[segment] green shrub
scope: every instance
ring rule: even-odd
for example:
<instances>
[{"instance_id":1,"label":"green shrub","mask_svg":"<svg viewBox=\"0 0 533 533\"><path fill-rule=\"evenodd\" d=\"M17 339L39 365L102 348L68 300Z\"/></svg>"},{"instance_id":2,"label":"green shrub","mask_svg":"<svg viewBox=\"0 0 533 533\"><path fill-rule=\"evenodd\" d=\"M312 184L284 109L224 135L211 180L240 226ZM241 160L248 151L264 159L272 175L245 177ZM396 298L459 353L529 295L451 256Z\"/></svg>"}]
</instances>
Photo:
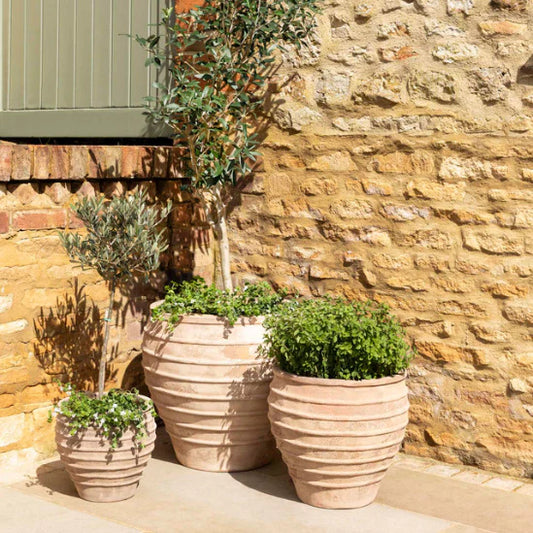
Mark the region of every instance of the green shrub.
<instances>
[{"instance_id":1,"label":"green shrub","mask_svg":"<svg viewBox=\"0 0 533 533\"><path fill-rule=\"evenodd\" d=\"M256 317L270 314L282 301L286 294L285 292L275 292L269 284L265 282L254 284L246 284L242 287L238 287L230 291L219 289L213 285L208 286L202 278L196 278L191 281L178 283L174 282L167 287L164 302L153 310L152 316L156 320L167 321L171 328L177 324L183 315L190 314L209 314L227 318L230 325L234 325L239 317Z\"/></svg>"},{"instance_id":2,"label":"green shrub","mask_svg":"<svg viewBox=\"0 0 533 533\"><path fill-rule=\"evenodd\" d=\"M117 389L113 389L104 394L101 398L93 397L84 392L80 392L67 387L69 396L55 407L55 414L59 413L67 417L67 423L72 436L88 428L95 428L102 438L109 441L112 449L117 447L122 436L126 430L132 429L134 433L134 440L138 446L142 447L141 439L146 435L146 422L144 417L146 412L156 415L152 401L141 397L137 390L125 391Z\"/></svg>"},{"instance_id":3,"label":"green shrub","mask_svg":"<svg viewBox=\"0 0 533 533\"><path fill-rule=\"evenodd\" d=\"M384 305L378 305L369 301L365 303L351 303L338 299L325 298L316 300L292 300L281 305L272 316L268 317L265 323L267 331L263 353L275 359L281 370L300 376L352 380L371 379L394 375L406 369L413 354L409 344L405 341L405 331Z\"/></svg>"}]
</instances>

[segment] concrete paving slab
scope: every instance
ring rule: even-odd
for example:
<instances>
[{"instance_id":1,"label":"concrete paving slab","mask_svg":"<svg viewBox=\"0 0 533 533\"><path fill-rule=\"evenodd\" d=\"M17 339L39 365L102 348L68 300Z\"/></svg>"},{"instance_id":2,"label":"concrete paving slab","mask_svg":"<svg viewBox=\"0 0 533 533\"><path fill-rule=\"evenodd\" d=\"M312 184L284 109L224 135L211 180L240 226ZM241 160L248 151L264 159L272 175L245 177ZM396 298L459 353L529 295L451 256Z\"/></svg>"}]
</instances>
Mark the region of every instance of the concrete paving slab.
<instances>
[{"instance_id":1,"label":"concrete paving slab","mask_svg":"<svg viewBox=\"0 0 533 533\"><path fill-rule=\"evenodd\" d=\"M12 488L0 487L0 532L5 533L71 533L75 531L91 531L91 533L139 533L139 529L130 526L126 526L98 517L80 513L57 504L25 494Z\"/></svg>"},{"instance_id":2,"label":"concrete paving slab","mask_svg":"<svg viewBox=\"0 0 533 533\"><path fill-rule=\"evenodd\" d=\"M40 483L17 484L14 489L66 507L79 513L88 513L130 524L147 531L166 533L175 531L200 532L227 532L245 533L256 531L276 533L298 531L316 533L327 531L332 533L341 532L373 533L391 531L402 533L439 533L447 530L453 523L449 521L429 517L380 504L375 504L360 510L338 511L333 512L306 506L298 500L287 475L273 475L256 471L236 474L215 474L190 470L176 463L171 463L153 458L137 494L132 500L111 504L96 504L84 501L78 498L66 472L62 470L52 470L40 475Z\"/></svg>"},{"instance_id":3,"label":"concrete paving slab","mask_svg":"<svg viewBox=\"0 0 533 533\"><path fill-rule=\"evenodd\" d=\"M448 520L498 533L530 533L533 522L533 501L531 496L514 492L509 492L489 487L485 484L477 485L459 480L454 477L449 478L432 475L426 472L411 471L395 465L389 471L383 482L378 497L379 502L392 506Z\"/></svg>"},{"instance_id":4,"label":"concrete paving slab","mask_svg":"<svg viewBox=\"0 0 533 533\"><path fill-rule=\"evenodd\" d=\"M259 531L266 533L337 533L484 533L488 532L525 533L533 518L523 500L532 501L530 496L519 495L408 469L395 465L388 473L376 503L362 509L335 511L314 508L301 503L297 497L285 467L279 458L270 465L255 471L230 474L214 474L187 469L176 462L167 434L161 431L153 458L150 462L136 496L128 501L109 504L96 504L79 499L68 476L58 462L39 467L36 478L11 486L12 494L29 498L24 504L29 509L33 500L38 506L47 504L77 515L77 521L98 517L119 533L129 526L131 530L158 533L186 532L191 533L246 533ZM86 528L82 531L107 531ZM48 533L40 527L38 533Z\"/></svg>"}]
</instances>

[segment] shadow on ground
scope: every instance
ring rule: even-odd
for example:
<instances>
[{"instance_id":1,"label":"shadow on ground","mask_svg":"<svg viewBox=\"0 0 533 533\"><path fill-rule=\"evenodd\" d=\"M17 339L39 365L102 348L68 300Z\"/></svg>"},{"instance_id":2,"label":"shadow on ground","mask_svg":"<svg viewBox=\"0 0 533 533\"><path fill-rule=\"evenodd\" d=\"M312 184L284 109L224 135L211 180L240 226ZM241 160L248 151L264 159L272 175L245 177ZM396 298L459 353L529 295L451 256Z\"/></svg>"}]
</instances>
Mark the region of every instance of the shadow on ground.
<instances>
[{"instance_id":1,"label":"shadow on ground","mask_svg":"<svg viewBox=\"0 0 533 533\"><path fill-rule=\"evenodd\" d=\"M229 474L234 480L247 487L259 492L272 496L292 501L299 501L288 473L287 469L280 456L277 450L273 460L269 465L253 470L242 472L234 472ZM170 437L162 425L157 431L157 436L155 448L152 457L155 459L178 464L172 445ZM211 473L212 476L225 475L223 474Z\"/></svg>"},{"instance_id":2,"label":"shadow on ground","mask_svg":"<svg viewBox=\"0 0 533 533\"><path fill-rule=\"evenodd\" d=\"M278 498L293 501L299 501L285 466L277 452L274 459L270 464L258 469L244 472L235 472L229 474L235 481L257 492ZM46 492L50 495L57 493L68 496L77 497L77 492L61 461L55 460L38 467L35 477L26 483L28 487L39 485L45 488ZM162 426L157 429L157 436L155 448L151 459L174 464L178 468L183 468L176 459L170 438L164 427ZM212 476L226 475L213 473ZM168 468L173 468L170 464Z\"/></svg>"},{"instance_id":3,"label":"shadow on ground","mask_svg":"<svg viewBox=\"0 0 533 533\"><path fill-rule=\"evenodd\" d=\"M35 478L27 482L27 486L39 485L43 486L50 495L57 493L69 496L77 497L77 493L76 489L63 465L58 459L40 466L37 469Z\"/></svg>"}]
</instances>

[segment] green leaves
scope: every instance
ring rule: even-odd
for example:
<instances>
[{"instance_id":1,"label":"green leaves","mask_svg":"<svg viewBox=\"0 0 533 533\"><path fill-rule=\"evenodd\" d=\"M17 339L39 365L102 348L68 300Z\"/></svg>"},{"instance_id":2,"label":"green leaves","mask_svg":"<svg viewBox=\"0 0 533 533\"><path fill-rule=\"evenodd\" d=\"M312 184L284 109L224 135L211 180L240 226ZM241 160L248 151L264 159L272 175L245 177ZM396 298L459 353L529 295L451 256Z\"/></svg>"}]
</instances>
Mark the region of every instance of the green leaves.
<instances>
[{"instance_id":1,"label":"green leaves","mask_svg":"<svg viewBox=\"0 0 533 533\"><path fill-rule=\"evenodd\" d=\"M231 291L220 290L213 285L208 286L202 278L196 278L189 282L173 283L166 288L166 294L164 302L158 307L153 310L153 318L157 320L168 321L171 328L178 323L184 314L209 314L227 318L230 325L235 324L239 317L255 317L269 314L278 306L286 295L283 291L276 293L268 283L264 282L256 284L247 284L242 287L238 287Z\"/></svg>"},{"instance_id":2,"label":"green leaves","mask_svg":"<svg viewBox=\"0 0 533 533\"><path fill-rule=\"evenodd\" d=\"M152 401L139 396L137 390L127 391L112 389L100 399L89 396L84 392L72 391L68 398L60 403L55 409L55 414L60 413L67 417L70 434L74 435L88 428L94 428L106 439L110 442L111 449L116 449L125 431L131 429L134 433L134 441L142 448L142 439L146 434L146 425L145 412L156 416Z\"/></svg>"},{"instance_id":3,"label":"green leaves","mask_svg":"<svg viewBox=\"0 0 533 533\"><path fill-rule=\"evenodd\" d=\"M159 90L155 106L148 109L154 120L163 122L174 128L176 143L182 146L188 157L187 173L193 188L202 189L220 183L233 185L250 170L250 162L257 158L258 138L248 134L265 100L265 93L257 90L263 87L270 74L277 50L291 44L299 49L315 26L315 18L321 0L206 0L205 4L185 13L163 10L161 25L165 34L164 40L154 34L148 37L136 36L136 41L150 54L147 63L167 68L171 81L168 86L156 85Z\"/></svg>"},{"instance_id":4,"label":"green leaves","mask_svg":"<svg viewBox=\"0 0 533 533\"><path fill-rule=\"evenodd\" d=\"M411 349L405 339L405 332L394 317L390 314L386 306L375 304L369 301L365 303L350 303L343 300L324 299L314 300L292 300L279 306L265 322L267 331L263 352L276 360L282 370L301 376L354 380L371 379L394 375L406 369L413 354Z\"/></svg>"},{"instance_id":5,"label":"green leaves","mask_svg":"<svg viewBox=\"0 0 533 533\"><path fill-rule=\"evenodd\" d=\"M170 211L170 203L162 209L146 204L146 193L141 191L124 197L116 197L109 201L102 197L84 198L72 206L73 213L85 224L87 234L65 232L60 233L60 239L71 260L81 265L82 269L95 269L105 281L116 283L126 280L137 274L145 274L158 268L161 254L168 246L164 234L158 227Z\"/></svg>"}]
</instances>

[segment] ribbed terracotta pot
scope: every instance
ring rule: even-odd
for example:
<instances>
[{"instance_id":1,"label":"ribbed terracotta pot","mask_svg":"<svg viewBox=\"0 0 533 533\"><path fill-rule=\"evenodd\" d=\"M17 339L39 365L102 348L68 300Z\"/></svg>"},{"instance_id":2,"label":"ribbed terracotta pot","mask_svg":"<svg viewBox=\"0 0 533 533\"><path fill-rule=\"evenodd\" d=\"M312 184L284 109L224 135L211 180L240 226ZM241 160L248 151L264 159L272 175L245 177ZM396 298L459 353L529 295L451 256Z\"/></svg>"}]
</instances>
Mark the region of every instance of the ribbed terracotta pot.
<instances>
[{"instance_id":1,"label":"ribbed terracotta pot","mask_svg":"<svg viewBox=\"0 0 533 533\"><path fill-rule=\"evenodd\" d=\"M405 375L358 381L300 377L275 369L269 397L269 417L277 445L287 466L299 497L303 502L318 507L336 509L363 507L373 502L377 494L380 483L401 445L408 420L408 401Z\"/></svg>"},{"instance_id":2,"label":"ribbed terracotta pot","mask_svg":"<svg viewBox=\"0 0 533 533\"><path fill-rule=\"evenodd\" d=\"M80 497L86 500L99 503L120 501L128 499L134 495L145 467L154 449L156 425L153 416L147 411L145 415L146 425L146 435L141 441L144 446L140 448L134 438L134 430L128 430L124 433L117 448L112 451L109 441L97 433L96 429L89 428L73 436L69 435L68 418L61 414L56 417L56 443L60 458L72 480Z\"/></svg>"},{"instance_id":3,"label":"ribbed terracotta pot","mask_svg":"<svg viewBox=\"0 0 533 533\"><path fill-rule=\"evenodd\" d=\"M241 319L231 328L225 319L210 315L190 315L184 317L171 333L166 322L151 321L145 330L143 341L143 368L151 396L171 438L178 461L189 468L217 472L243 471L260 467L270 462L276 449L270 429L267 400L272 373L271 362L258 355L258 347L265 336L261 318Z\"/></svg>"}]
</instances>

